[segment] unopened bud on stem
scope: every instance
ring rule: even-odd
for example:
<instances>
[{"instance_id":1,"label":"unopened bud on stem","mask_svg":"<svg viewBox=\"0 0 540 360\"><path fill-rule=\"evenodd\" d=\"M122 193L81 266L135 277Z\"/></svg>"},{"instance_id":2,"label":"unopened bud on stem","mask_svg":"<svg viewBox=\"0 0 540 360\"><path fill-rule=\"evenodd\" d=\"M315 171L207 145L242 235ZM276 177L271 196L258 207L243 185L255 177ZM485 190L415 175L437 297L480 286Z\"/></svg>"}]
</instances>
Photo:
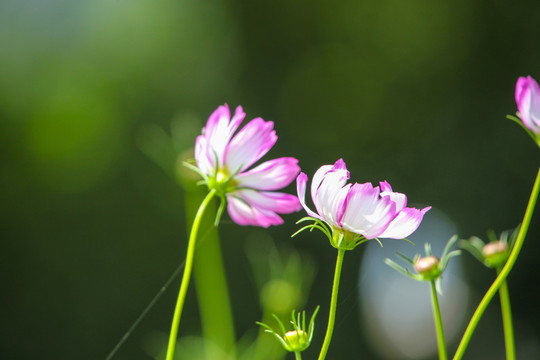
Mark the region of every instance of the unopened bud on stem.
<instances>
[{"instance_id":1,"label":"unopened bud on stem","mask_svg":"<svg viewBox=\"0 0 540 360\"><path fill-rule=\"evenodd\" d=\"M429 256L423 257L418 259L414 265L415 270L427 280L431 280L435 279L440 276L441 273L439 268L440 260L435 256Z\"/></svg>"},{"instance_id":2,"label":"unopened bud on stem","mask_svg":"<svg viewBox=\"0 0 540 360\"><path fill-rule=\"evenodd\" d=\"M487 266L492 267L498 267L503 265L506 261L508 257L508 247L506 243L502 241L496 241L487 243L482 249L482 254L484 258L484 262Z\"/></svg>"}]
</instances>

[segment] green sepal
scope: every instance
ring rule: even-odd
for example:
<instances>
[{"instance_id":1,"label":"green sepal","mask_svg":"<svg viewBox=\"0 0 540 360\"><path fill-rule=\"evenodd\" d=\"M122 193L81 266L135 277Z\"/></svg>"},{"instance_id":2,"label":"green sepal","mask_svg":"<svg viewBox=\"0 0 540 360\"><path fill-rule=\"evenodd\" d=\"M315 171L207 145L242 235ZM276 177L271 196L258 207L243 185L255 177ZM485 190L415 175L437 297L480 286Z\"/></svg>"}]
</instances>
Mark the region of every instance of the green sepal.
<instances>
[{"instance_id":1,"label":"green sepal","mask_svg":"<svg viewBox=\"0 0 540 360\"><path fill-rule=\"evenodd\" d=\"M424 249L426 256L433 256L433 254L431 248L431 244L428 242L427 241L424 245Z\"/></svg>"},{"instance_id":2,"label":"green sepal","mask_svg":"<svg viewBox=\"0 0 540 360\"><path fill-rule=\"evenodd\" d=\"M529 129L528 129L520 118L516 116L511 115L507 115L506 118L515 122L521 126L529 135L538 146L540 147L540 136L538 136ZM516 113L516 115L519 115L519 113Z\"/></svg>"},{"instance_id":3,"label":"green sepal","mask_svg":"<svg viewBox=\"0 0 540 360\"><path fill-rule=\"evenodd\" d=\"M442 286L442 275L435 280L435 287L438 294L443 295Z\"/></svg>"},{"instance_id":4,"label":"green sepal","mask_svg":"<svg viewBox=\"0 0 540 360\"><path fill-rule=\"evenodd\" d=\"M441 263L441 272L443 272L445 271L449 261L453 257L461 255L461 251L459 250L454 250L446 255L446 256L442 258Z\"/></svg>"},{"instance_id":5,"label":"green sepal","mask_svg":"<svg viewBox=\"0 0 540 360\"><path fill-rule=\"evenodd\" d=\"M424 280L422 276L421 275L412 273L409 269L403 267L392 260L388 258L387 257L384 261L387 265L401 273L406 276L418 281L422 281Z\"/></svg>"},{"instance_id":6,"label":"green sepal","mask_svg":"<svg viewBox=\"0 0 540 360\"><path fill-rule=\"evenodd\" d=\"M441 260L444 261L444 260L449 254L451 247L455 244L458 239L458 237L457 235L453 235L449 240L446 245L441 256Z\"/></svg>"},{"instance_id":7,"label":"green sepal","mask_svg":"<svg viewBox=\"0 0 540 360\"><path fill-rule=\"evenodd\" d=\"M413 260L409 258L403 254L399 252L396 252L396 255L405 261L412 265L414 265L415 262L420 255L418 254L415 255L415 260Z\"/></svg>"},{"instance_id":8,"label":"green sepal","mask_svg":"<svg viewBox=\"0 0 540 360\"><path fill-rule=\"evenodd\" d=\"M301 232L308 229L313 232L313 229L318 229L326 235L330 241L331 243L332 241L332 236L331 231L327 226L325 222L319 219L312 217L308 216L302 218L295 223L298 224L307 221L313 221L313 223L309 225L307 225L303 227L294 233L291 237L295 236Z\"/></svg>"},{"instance_id":9,"label":"green sepal","mask_svg":"<svg viewBox=\"0 0 540 360\"><path fill-rule=\"evenodd\" d=\"M224 196L220 196L220 203L214 222L214 226L218 227L221 218L226 206L226 199Z\"/></svg>"},{"instance_id":10,"label":"green sepal","mask_svg":"<svg viewBox=\"0 0 540 360\"><path fill-rule=\"evenodd\" d=\"M314 324L315 318L321 306L317 306L310 320L308 329L306 326L306 315L305 311L299 312L296 314L295 310L292 310L290 323L293 328L291 331L287 332L281 320L275 314L271 314L277 322L282 335L281 335L270 326L261 322L255 322L259 325L264 328L266 332L271 334L281 343L286 351L298 353L307 349L311 343L314 332ZM291 332L295 333L296 337L292 336Z\"/></svg>"},{"instance_id":11,"label":"green sepal","mask_svg":"<svg viewBox=\"0 0 540 360\"><path fill-rule=\"evenodd\" d=\"M208 183L208 177L196 166L186 161L183 161L182 164L185 167L195 172L201 176L204 180L204 183Z\"/></svg>"},{"instance_id":12,"label":"green sepal","mask_svg":"<svg viewBox=\"0 0 540 360\"><path fill-rule=\"evenodd\" d=\"M460 250L449 251L453 245L454 245L458 238L455 234L448 241L442 253L441 259L439 259L433 255L430 243L424 243L424 249L427 257L434 257L437 261L432 269L427 269L421 273L418 273L417 264L422 258L420 254L416 254L414 258L412 259L399 252L395 252L397 256L415 268L416 274L396 263L392 260L387 258L383 261L391 267L401 273L418 281L431 281L435 280L436 287L438 292L442 293L440 284L443 272L445 271L450 259L461 254Z\"/></svg>"},{"instance_id":13,"label":"green sepal","mask_svg":"<svg viewBox=\"0 0 540 360\"><path fill-rule=\"evenodd\" d=\"M477 260L483 263L484 261L484 257L482 253L482 249L484 245L483 241L477 237L473 236L474 237L469 238L469 240L461 240L458 242L458 246L472 254Z\"/></svg>"}]
</instances>

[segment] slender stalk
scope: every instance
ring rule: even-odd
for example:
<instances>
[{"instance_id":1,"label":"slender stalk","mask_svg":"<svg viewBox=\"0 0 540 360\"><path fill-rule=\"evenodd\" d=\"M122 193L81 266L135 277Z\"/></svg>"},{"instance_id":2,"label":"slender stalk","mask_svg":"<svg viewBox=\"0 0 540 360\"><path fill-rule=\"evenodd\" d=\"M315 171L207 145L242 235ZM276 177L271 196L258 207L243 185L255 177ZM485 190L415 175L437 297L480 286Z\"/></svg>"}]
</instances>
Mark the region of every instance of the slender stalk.
<instances>
[{"instance_id":1,"label":"slender stalk","mask_svg":"<svg viewBox=\"0 0 540 360\"><path fill-rule=\"evenodd\" d=\"M513 327L512 316L509 293L506 279L501 284L499 291L504 332L506 353L506 360L515 360L515 349ZM498 269L498 274L500 271Z\"/></svg>"},{"instance_id":2,"label":"slender stalk","mask_svg":"<svg viewBox=\"0 0 540 360\"><path fill-rule=\"evenodd\" d=\"M439 360L447 360L447 352L444 333L442 321L438 299L436 290L435 281L431 279L431 287L432 303L437 339L438 346Z\"/></svg>"},{"instance_id":3,"label":"slender stalk","mask_svg":"<svg viewBox=\"0 0 540 360\"><path fill-rule=\"evenodd\" d=\"M235 353L235 337L234 324L220 243L217 229L214 225L216 210L215 203L210 203L199 227L204 230L204 242L199 239L194 259L193 270L193 278L196 291L204 339L218 346L225 352L234 357ZM208 191L200 187L185 187L185 195L186 211L188 223L192 223L196 215L196 212Z\"/></svg>"},{"instance_id":4,"label":"slender stalk","mask_svg":"<svg viewBox=\"0 0 540 360\"><path fill-rule=\"evenodd\" d=\"M186 263L181 284L173 318L167 351L166 360L171 360L173 359L180 320L190 280L195 250L196 240L202 217L206 208L215 195L215 191L211 190L201 204L198 210L193 223L188 245L186 257Z\"/></svg>"},{"instance_id":5,"label":"slender stalk","mask_svg":"<svg viewBox=\"0 0 540 360\"><path fill-rule=\"evenodd\" d=\"M514 265L516 261L524 241L532 216L540 188L540 167L539 169L536 178L519 232L514 246L506 263L478 306L470 321L453 358L454 360L458 360L462 358L474 331L487 306L506 278Z\"/></svg>"},{"instance_id":6,"label":"slender stalk","mask_svg":"<svg viewBox=\"0 0 540 360\"><path fill-rule=\"evenodd\" d=\"M298 352L295 352L295 360L301 360L301 354L298 350Z\"/></svg>"},{"instance_id":7,"label":"slender stalk","mask_svg":"<svg viewBox=\"0 0 540 360\"><path fill-rule=\"evenodd\" d=\"M337 306L337 301L339 286L341 272L344 255L346 250L342 249L338 249L338 254L336 263L334 279L332 292L331 299L328 324L326 333L325 337L318 360L324 360L326 356L331 340L335 321L336 310Z\"/></svg>"}]
</instances>

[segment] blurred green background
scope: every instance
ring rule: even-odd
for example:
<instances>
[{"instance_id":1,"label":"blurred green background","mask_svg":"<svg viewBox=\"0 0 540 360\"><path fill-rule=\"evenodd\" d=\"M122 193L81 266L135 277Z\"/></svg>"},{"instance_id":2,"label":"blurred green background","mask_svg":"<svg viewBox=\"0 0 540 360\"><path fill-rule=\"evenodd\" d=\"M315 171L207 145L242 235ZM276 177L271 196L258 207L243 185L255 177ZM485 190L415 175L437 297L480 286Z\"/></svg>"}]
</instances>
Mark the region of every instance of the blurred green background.
<instances>
[{"instance_id":1,"label":"blurred green background","mask_svg":"<svg viewBox=\"0 0 540 360\"><path fill-rule=\"evenodd\" d=\"M168 132L173 119L194 118L202 125L218 104L243 105L249 119L259 116L274 122L280 140L267 158L294 155L310 178L319 166L344 158L355 182L388 180L396 191L405 192L412 203L432 205L451 219L462 237L513 228L521 221L539 162L538 149L521 128L504 117L515 112L514 87L518 76L530 75L540 81L540 2L424 1L289 1L99 0L91 1L43 0L0 1L0 135L2 270L2 359L103 359L185 256L186 234L183 190L138 148L137 140L145 125L154 123ZM538 261L540 254L540 213L537 208L527 240L509 282L519 351L540 357L540 299ZM261 230L236 226L225 216L220 232L238 336L255 331L262 312L246 249L247 238L259 236ZM336 333L327 359L382 359L365 335L355 291L363 252L360 248L346 255ZM301 213L285 216L286 224L266 231L278 245L288 244L314 260L317 270L306 307L309 314L318 303L322 306L311 358L321 346L325 326L335 255L322 234L312 233L290 239ZM114 359L151 359L143 347L151 332L168 332L178 285L173 284L120 350ZM495 300L464 358L504 359L503 338ZM470 285L478 292L471 307L493 279L493 274L466 255L462 258ZM191 288L183 321L184 334L199 334L195 293ZM483 358L487 349L496 353Z\"/></svg>"}]
</instances>

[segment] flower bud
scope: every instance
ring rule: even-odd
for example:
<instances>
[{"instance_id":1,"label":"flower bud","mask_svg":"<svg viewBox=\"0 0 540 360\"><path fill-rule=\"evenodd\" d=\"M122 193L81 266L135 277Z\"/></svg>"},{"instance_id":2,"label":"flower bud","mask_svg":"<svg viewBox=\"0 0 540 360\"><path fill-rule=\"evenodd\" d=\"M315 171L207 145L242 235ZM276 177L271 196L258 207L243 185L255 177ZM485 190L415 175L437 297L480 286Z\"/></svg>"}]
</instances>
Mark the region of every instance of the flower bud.
<instances>
[{"instance_id":1,"label":"flower bud","mask_svg":"<svg viewBox=\"0 0 540 360\"><path fill-rule=\"evenodd\" d=\"M305 350L309 347L310 343L308 334L304 330L298 329L300 330L294 330L286 332L284 336L284 339L288 346L291 352L300 352Z\"/></svg>"},{"instance_id":2,"label":"flower bud","mask_svg":"<svg viewBox=\"0 0 540 360\"><path fill-rule=\"evenodd\" d=\"M540 142L540 108L538 105L540 102L540 87L536 81L530 76L519 78L516 85L515 96L520 118L524 126L532 132L536 137L538 142Z\"/></svg>"},{"instance_id":3,"label":"flower bud","mask_svg":"<svg viewBox=\"0 0 540 360\"><path fill-rule=\"evenodd\" d=\"M441 275L441 272L439 268L440 261L438 257L434 256L429 256L420 258L415 262L414 267L417 272L424 277L425 280L431 280L435 279Z\"/></svg>"},{"instance_id":4,"label":"flower bud","mask_svg":"<svg viewBox=\"0 0 540 360\"><path fill-rule=\"evenodd\" d=\"M492 267L498 267L503 265L506 261L508 257L508 248L506 243L501 241L494 241L486 244L482 249L482 254L484 258L484 262L487 266Z\"/></svg>"},{"instance_id":5,"label":"flower bud","mask_svg":"<svg viewBox=\"0 0 540 360\"><path fill-rule=\"evenodd\" d=\"M297 354L307 349L311 342L314 331L314 321L320 307L318 305L312 316L307 329L302 329L306 324L305 311L296 315L294 309L291 314L291 323L294 329L290 331L286 332L282 335L279 334L268 325L260 322L256 323L266 329L265 331L274 335L276 339L280 342L284 349L290 352L294 352ZM284 326L280 319L273 313L274 318L278 323L284 332Z\"/></svg>"}]
</instances>

